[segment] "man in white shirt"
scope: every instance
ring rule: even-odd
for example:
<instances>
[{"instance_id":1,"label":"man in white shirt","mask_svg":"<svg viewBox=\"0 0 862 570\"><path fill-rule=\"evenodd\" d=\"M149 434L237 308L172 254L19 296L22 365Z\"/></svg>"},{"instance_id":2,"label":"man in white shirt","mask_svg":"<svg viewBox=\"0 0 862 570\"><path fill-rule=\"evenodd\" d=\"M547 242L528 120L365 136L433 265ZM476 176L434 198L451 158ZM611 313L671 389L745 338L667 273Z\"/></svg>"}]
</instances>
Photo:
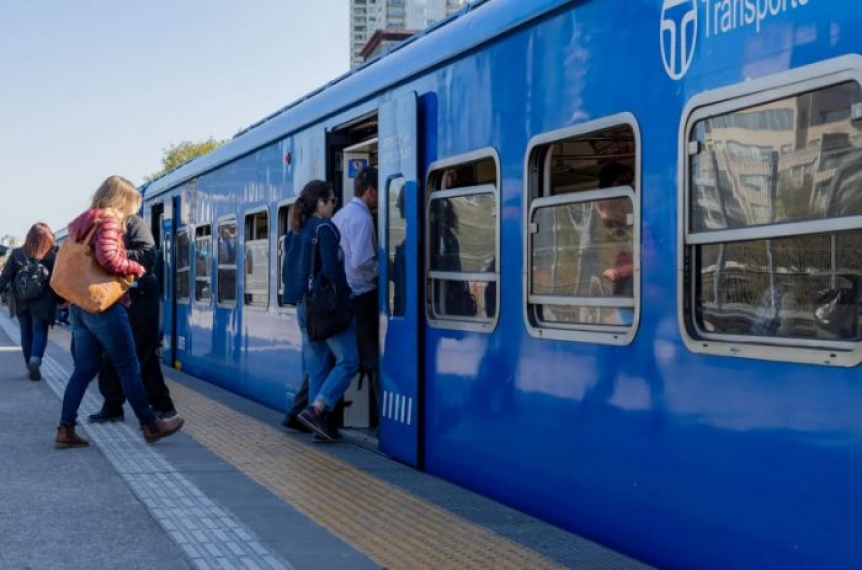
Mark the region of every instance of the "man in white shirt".
<instances>
[{"instance_id":1,"label":"man in white shirt","mask_svg":"<svg viewBox=\"0 0 862 570\"><path fill-rule=\"evenodd\" d=\"M358 344L360 355L362 373L368 377L370 383L372 406L370 417L373 427L377 422L377 374L379 354L378 341L378 260L376 230L374 216L377 208L378 194L378 171L373 167L365 167L354 177L354 197L332 218L341 233L341 245L344 255L346 277L353 296Z\"/></svg>"}]
</instances>

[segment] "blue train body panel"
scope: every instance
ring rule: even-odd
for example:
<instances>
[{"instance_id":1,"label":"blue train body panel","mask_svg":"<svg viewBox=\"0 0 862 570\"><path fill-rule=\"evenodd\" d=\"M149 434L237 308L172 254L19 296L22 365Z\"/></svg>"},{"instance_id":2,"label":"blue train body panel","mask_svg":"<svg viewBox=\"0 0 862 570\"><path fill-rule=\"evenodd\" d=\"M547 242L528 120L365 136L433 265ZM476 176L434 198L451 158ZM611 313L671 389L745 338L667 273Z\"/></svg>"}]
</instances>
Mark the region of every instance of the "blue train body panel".
<instances>
[{"instance_id":1,"label":"blue train body panel","mask_svg":"<svg viewBox=\"0 0 862 570\"><path fill-rule=\"evenodd\" d=\"M278 303L279 217L308 179L334 176L332 135L371 115L379 119L381 188L399 174L409 177L406 204L393 193L381 211L381 261L386 282L392 280L394 245L386 245L396 207L406 207L405 235L413 236L405 314L394 315L388 288L380 283L383 390L406 395L384 405L380 448L405 461L659 566L695 568L848 568L858 566L862 475L862 391L857 364L834 366L796 359L779 341L776 358L757 342L717 339L728 351L700 349L686 325L687 265L682 262L688 212L685 199L692 112L746 97L746 85L775 86L776 97L825 65L862 78L862 6L855 0L704 0L626 1L493 0L485 2L254 126L222 148L157 180L146 190L145 213L174 197L173 230L189 234L189 300L175 300L176 284L166 287L165 311L172 316L171 361L185 371L281 410L301 383L301 340L293 310ZM531 269L527 241L530 164L528 152L544 134L625 114L633 118L639 170L635 189L640 219L635 331L629 340L610 342L547 337L531 332L526 287ZM435 164L479 152L497 164L498 203L495 209L499 250L495 267L476 279L498 283L498 310L485 327L439 325L430 318L428 226ZM267 301L260 306L244 304L248 289L248 214L267 211ZM196 232L208 225L212 250L217 251L219 226L235 220L235 258L206 257L207 270L195 266ZM386 141L400 131L411 135L397 141L409 150L387 158ZM210 301L195 301L198 275L211 277ZM236 302L218 302L219 292L230 280L232 262ZM415 92L415 114L390 112ZM177 252L173 252L170 279L176 280ZM406 173L412 157L419 172Z\"/></svg>"}]
</instances>

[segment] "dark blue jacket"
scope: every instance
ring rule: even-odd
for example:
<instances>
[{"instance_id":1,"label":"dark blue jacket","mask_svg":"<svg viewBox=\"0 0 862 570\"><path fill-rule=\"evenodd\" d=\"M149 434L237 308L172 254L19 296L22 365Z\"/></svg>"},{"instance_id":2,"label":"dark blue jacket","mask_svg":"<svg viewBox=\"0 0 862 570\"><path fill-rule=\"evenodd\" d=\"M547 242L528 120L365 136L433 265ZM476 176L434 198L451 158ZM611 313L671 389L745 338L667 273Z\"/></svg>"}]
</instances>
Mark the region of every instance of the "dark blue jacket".
<instances>
[{"instance_id":1,"label":"dark blue jacket","mask_svg":"<svg viewBox=\"0 0 862 570\"><path fill-rule=\"evenodd\" d=\"M283 304L296 305L302 298L308 288L311 266L312 238L317 234L319 239L315 273L316 283L320 282L321 274L340 290L349 291L345 273L343 256L340 246L340 235L338 229L331 221L313 217L308 219L299 233L291 231L285 236L283 257L282 276L284 287L282 298Z\"/></svg>"}]
</instances>

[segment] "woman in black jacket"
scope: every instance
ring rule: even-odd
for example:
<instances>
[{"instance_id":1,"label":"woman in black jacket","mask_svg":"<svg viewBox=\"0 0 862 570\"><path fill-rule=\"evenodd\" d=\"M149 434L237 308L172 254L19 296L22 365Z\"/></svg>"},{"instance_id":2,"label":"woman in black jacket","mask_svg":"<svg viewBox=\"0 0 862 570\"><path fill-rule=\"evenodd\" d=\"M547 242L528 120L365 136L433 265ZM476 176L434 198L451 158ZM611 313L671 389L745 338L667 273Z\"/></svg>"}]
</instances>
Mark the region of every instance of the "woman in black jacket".
<instances>
[{"instance_id":1,"label":"woman in black jacket","mask_svg":"<svg viewBox=\"0 0 862 570\"><path fill-rule=\"evenodd\" d=\"M0 290L9 287L9 296L14 297L15 311L21 329L21 346L30 379L36 381L41 379L40 368L47 344L49 326L53 325L57 307L57 299L49 284L55 258L53 232L45 223L36 223L29 230L23 246L12 251L0 275Z\"/></svg>"}]
</instances>

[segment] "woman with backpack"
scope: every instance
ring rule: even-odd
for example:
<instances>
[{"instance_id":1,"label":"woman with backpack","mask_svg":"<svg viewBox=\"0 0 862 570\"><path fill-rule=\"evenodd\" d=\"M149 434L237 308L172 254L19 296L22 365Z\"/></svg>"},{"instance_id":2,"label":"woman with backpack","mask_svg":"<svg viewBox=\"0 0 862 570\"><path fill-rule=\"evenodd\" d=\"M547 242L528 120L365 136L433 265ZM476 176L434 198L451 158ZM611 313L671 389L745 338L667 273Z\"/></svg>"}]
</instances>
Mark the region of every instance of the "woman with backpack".
<instances>
[{"instance_id":1,"label":"woman with backpack","mask_svg":"<svg viewBox=\"0 0 862 570\"><path fill-rule=\"evenodd\" d=\"M15 313L19 322L21 333L21 345L30 380L37 381L41 379L40 368L47 344L49 326L53 325L57 307L57 298L48 284L54 263L54 234L45 223L36 223L29 229L23 246L12 251L0 275L0 290L9 287L8 295L14 298Z\"/></svg>"}]
</instances>

